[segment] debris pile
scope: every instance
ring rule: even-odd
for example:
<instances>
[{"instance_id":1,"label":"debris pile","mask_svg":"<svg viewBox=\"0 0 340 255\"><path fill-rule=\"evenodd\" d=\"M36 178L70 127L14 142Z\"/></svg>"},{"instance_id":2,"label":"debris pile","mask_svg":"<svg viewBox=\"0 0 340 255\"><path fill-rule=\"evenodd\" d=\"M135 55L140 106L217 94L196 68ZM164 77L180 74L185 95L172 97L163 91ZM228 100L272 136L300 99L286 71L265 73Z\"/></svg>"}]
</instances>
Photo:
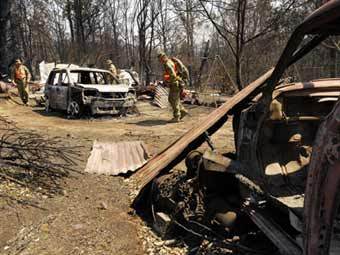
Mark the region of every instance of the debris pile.
<instances>
[{"instance_id":1,"label":"debris pile","mask_svg":"<svg viewBox=\"0 0 340 255\"><path fill-rule=\"evenodd\" d=\"M172 239L170 240L163 240L154 232L152 228L149 227L144 225L140 225L138 229L138 237L142 240L143 250L147 253L145 254L154 255L182 255L187 254L187 248L177 240Z\"/></svg>"},{"instance_id":2,"label":"debris pile","mask_svg":"<svg viewBox=\"0 0 340 255\"><path fill-rule=\"evenodd\" d=\"M150 215L153 228L163 240L174 240L173 243L185 247L190 254L227 254L235 252L238 254L264 254L261 252L275 252L276 248L268 241L250 221L242 211L239 198L235 196L235 188L232 182L226 180L231 178L221 178L221 175L215 176L215 173L207 175L206 170L203 170L203 165L200 165L200 173L194 172L192 167L198 162L187 162L188 172L175 171L157 178L152 184L149 202L151 210ZM216 185L216 179L221 179L221 182L225 182L223 189L232 195L222 198L221 193L220 185ZM261 243L262 248L257 244L256 239Z\"/></svg>"}]
</instances>

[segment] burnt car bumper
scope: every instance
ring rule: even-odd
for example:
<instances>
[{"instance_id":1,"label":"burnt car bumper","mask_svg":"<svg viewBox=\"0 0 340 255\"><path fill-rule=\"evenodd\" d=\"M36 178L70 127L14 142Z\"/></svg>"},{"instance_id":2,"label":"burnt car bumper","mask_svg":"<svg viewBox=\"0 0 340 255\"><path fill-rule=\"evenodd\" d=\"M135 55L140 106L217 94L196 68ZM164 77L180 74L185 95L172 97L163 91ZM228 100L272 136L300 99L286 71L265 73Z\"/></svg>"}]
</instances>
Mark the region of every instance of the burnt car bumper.
<instances>
[{"instance_id":1,"label":"burnt car bumper","mask_svg":"<svg viewBox=\"0 0 340 255\"><path fill-rule=\"evenodd\" d=\"M91 114L95 115L98 114L117 114L121 113L123 109L126 109L131 107L135 104L136 100L137 99L130 97L132 98L118 99L106 99L100 98L92 99L90 103L87 104L89 105L91 112Z\"/></svg>"}]
</instances>

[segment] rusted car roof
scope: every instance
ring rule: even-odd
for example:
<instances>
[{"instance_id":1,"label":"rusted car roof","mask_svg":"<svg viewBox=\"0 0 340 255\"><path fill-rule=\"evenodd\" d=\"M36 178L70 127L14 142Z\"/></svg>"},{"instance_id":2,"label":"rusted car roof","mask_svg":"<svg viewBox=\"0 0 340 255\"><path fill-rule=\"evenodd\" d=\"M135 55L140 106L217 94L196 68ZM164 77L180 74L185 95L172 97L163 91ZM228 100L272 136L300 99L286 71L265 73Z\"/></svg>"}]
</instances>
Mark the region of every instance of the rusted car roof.
<instances>
[{"instance_id":1,"label":"rusted car roof","mask_svg":"<svg viewBox=\"0 0 340 255\"><path fill-rule=\"evenodd\" d=\"M276 88L273 94L274 98L278 96L283 93L290 92L299 91L299 93L307 92L304 94L308 95L306 94L310 93L312 97L312 95L317 96L318 94L321 96L339 96L340 94L340 79L321 79L323 80L318 80L307 82L303 82L293 83L282 85Z\"/></svg>"},{"instance_id":2,"label":"rusted car roof","mask_svg":"<svg viewBox=\"0 0 340 255\"><path fill-rule=\"evenodd\" d=\"M85 172L92 173L112 175L116 175L129 172L127 171L134 171L142 166L146 163L149 158L149 154L146 146L143 142L139 141L132 141L113 143L115 142L103 142L95 141L92 149L91 154L88 160Z\"/></svg>"}]
</instances>

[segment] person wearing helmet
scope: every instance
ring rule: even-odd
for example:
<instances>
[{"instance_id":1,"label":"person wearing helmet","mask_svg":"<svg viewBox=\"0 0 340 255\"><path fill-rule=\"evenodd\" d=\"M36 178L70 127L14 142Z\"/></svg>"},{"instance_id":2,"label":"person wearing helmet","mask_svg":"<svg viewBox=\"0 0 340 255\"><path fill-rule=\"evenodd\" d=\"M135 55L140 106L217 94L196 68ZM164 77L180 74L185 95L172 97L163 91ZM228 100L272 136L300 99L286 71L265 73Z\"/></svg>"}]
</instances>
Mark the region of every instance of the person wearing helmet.
<instances>
[{"instance_id":1,"label":"person wearing helmet","mask_svg":"<svg viewBox=\"0 0 340 255\"><path fill-rule=\"evenodd\" d=\"M108 60L110 59L106 60L106 66L108 71L110 71L113 76L114 77L109 76L108 79L111 85L112 84L113 84L115 80L114 79L113 77L117 78L117 70L115 66L112 61L113 60Z\"/></svg>"},{"instance_id":2,"label":"person wearing helmet","mask_svg":"<svg viewBox=\"0 0 340 255\"><path fill-rule=\"evenodd\" d=\"M163 80L166 85L170 88L168 100L173 110L173 118L170 122L180 122L187 113L187 112L181 103L180 98L182 80L178 74L177 75L176 67L175 63L163 52L159 52L158 57L160 62L163 66L164 73L163 74Z\"/></svg>"},{"instance_id":3,"label":"person wearing helmet","mask_svg":"<svg viewBox=\"0 0 340 255\"><path fill-rule=\"evenodd\" d=\"M29 104L28 103L29 93L28 83L31 79L31 75L28 69L22 62L20 59L16 59L14 66L12 70L12 76L11 74L12 83L16 86L17 86L19 96L24 104L25 105Z\"/></svg>"}]
</instances>

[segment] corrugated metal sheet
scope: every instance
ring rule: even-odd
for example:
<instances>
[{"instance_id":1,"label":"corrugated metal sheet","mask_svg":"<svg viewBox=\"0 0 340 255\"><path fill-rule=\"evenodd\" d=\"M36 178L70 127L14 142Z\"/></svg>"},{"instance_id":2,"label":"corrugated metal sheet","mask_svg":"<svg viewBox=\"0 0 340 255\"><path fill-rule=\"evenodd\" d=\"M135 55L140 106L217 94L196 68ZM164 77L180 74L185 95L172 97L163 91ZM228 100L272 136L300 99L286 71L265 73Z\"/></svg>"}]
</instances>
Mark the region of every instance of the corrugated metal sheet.
<instances>
[{"instance_id":1,"label":"corrugated metal sheet","mask_svg":"<svg viewBox=\"0 0 340 255\"><path fill-rule=\"evenodd\" d=\"M168 101L168 96L169 94L167 90L163 87L159 85L155 89L155 94L153 102L154 104L163 109L163 108L167 108L169 104Z\"/></svg>"},{"instance_id":2,"label":"corrugated metal sheet","mask_svg":"<svg viewBox=\"0 0 340 255\"><path fill-rule=\"evenodd\" d=\"M103 142L95 141L92 149L91 154L88 160L85 172L92 173L112 175L116 175L136 170L144 165L150 157L146 145L141 141L136 141L116 142L118 143L110 142Z\"/></svg>"}]
</instances>

